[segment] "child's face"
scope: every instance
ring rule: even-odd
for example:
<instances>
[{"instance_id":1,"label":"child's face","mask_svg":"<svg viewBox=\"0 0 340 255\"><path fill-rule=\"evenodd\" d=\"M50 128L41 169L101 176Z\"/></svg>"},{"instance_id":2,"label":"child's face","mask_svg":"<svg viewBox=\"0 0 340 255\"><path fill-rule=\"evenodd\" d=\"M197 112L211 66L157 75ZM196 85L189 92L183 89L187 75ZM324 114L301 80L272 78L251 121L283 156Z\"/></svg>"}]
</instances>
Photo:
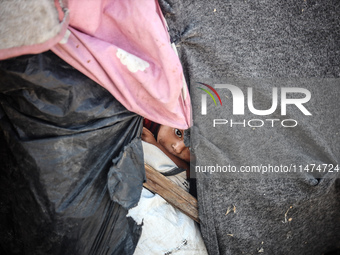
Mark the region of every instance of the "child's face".
<instances>
[{"instance_id":1,"label":"child's face","mask_svg":"<svg viewBox=\"0 0 340 255\"><path fill-rule=\"evenodd\" d=\"M157 137L157 142L158 142L167 150L172 154L187 162L191 161L190 160L190 153L189 148L185 146L184 141L184 130L173 128L172 128L168 126L161 125L158 132Z\"/></svg>"}]
</instances>

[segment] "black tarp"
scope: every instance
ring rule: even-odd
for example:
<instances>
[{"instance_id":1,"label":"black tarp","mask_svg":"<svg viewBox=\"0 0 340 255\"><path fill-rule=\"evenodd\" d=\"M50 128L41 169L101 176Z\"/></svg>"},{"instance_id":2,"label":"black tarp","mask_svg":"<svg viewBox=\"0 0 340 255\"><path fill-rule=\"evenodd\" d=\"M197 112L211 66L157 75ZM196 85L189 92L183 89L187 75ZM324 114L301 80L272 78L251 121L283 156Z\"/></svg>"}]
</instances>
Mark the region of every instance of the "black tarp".
<instances>
[{"instance_id":1,"label":"black tarp","mask_svg":"<svg viewBox=\"0 0 340 255\"><path fill-rule=\"evenodd\" d=\"M2 254L132 254L139 237L141 229L132 219L126 217L127 209L135 205L138 201L143 181L145 177L140 136L142 125L142 117L126 110L110 93L63 61L52 52L46 52L41 54L22 56L0 62L0 110L1 144L1 178L0 245Z\"/></svg>"},{"instance_id":2,"label":"black tarp","mask_svg":"<svg viewBox=\"0 0 340 255\"><path fill-rule=\"evenodd\" d=\"M179 53L192 98L194 126L191 130L191 145L196 154L196 166L235 166L237 170L242 166L280 165L305 166L328 164L339 165L340 161L340 100L340 2L336 0L275 1L209 1L173 0L160 2L169 27L171 37ZM197 173L198 200L202 234L210 254L323 254L340 249L340 189L339 172L303 172L266 175L259 174L227 173L217 174ZM294 106L287 106L287 115L281 115L280 95L277 109L272 115L262 116L254 114L247 109L247 90L250 86L253 90L255 109L270 109L272 100L272 88L277 87L280 94L282 87L303 88L311 92L311 99L304 105L313 115L307 116ZM218 89L216 84L231 84L241 89L245 96L245 115L233 115L231 101L235 100L228 89ZM207 95L207 115L201 114L203 92L196 87L206 88L215 97L217 104ZM285 128L280 124L283 119L292 119L298 122L297 127ZM196 82L210 84L219 93L223 106L212 91ZM229 124L213 126L213 119L227 120ZM264 119L279 119L272 128ZM231 121L240 123L231 127ZM261 120L267 124L261 127ZM300 95L292 94L293 98ZM190 172L195 173L195 168Z\"/></svg>"}]
</instances>

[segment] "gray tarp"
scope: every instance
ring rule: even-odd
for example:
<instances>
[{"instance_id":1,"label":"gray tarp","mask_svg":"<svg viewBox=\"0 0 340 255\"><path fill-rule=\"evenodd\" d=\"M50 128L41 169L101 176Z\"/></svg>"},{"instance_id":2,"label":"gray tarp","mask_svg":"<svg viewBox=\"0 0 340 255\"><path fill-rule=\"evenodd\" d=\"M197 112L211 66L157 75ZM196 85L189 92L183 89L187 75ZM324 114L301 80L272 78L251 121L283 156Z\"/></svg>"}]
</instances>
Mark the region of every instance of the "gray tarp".
<instances>
[{"instance_id":1,"label":"gray tarp","mask_svg":"<svg viewBox=\"0 0 340 255\"><path fill-rule=\"evenodd\" d=\"M339 1L291 1L187 1L160 1L168 23L172 39L176 43L193 99L193 113L194 127L191 131L191 143L197 157L196 166L235 166L238 170L243 166L288 166L299 171L292 173L264 175L258 173L243 173L197 174L198 198L202 233L210 254L323 254L340 248L340 184L337 171L331 173L315 171L311 173L304 170L305 166L327 164L327 169L340 163L340 106L339 102L340 90L340 5ZM303 88L311 92L311 99L302 105L313 115L305 115L296 105L287 105L287 115L281 115L281 96L283 87ZM260 116L249 111L247 105L247 87L253 88L255 109L270 109L272 101L272 87L278 88L278 109L270 115ZM231 84L240 88L245 96L245 115L237 115L232 112L233 97L227 88L218 88L217 84ZM207 115L201 115L202 92L198 87L209 90L217 101L217 106L207 94ZM213 91L196 82L206 83L214 87L221 98L222 107ZM304 98L306 94L290 93L286 98ZM213 126L213 119L222 119L225 124ZM265 119L280 119L273 122Z\"/></svg>"}]
</instances>

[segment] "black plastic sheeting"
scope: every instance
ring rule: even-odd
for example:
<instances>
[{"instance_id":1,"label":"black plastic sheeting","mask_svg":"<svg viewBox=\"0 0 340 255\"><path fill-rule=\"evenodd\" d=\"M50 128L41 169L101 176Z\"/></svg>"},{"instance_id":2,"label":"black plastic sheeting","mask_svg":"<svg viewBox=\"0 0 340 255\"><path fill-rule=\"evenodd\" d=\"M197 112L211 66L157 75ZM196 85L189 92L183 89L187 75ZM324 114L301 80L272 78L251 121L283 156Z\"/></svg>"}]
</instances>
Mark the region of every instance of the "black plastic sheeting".
<instances>
[{"instance_id":1,"label":"black plastic sheeting","mask_svg":"<svg viewBox=\"0 0 340 255\"><path fill-rule=\"evenodd\" d=\"M191 145L196 154L196 166L251 166L269 165L275 166L286 165L331 164L340 165L340 101L340 6L337 0L282 1L278 0L245 1L163 0L160 3L169 27L171 37L179 53L191 94L194 126L191 130ZM278 174L268 177L260 174L211 174L197 173L197 194L201 231L209 253L213 255L221 254L323 254L340 251L340 185L339 172L327 173L315 173ZM296 107L288 107L286 116L281 116L279 104L275 113L268 116L253 115L247 108L247 87L253 88L255 109L269 109L271 105L272 88L291 87L305 88L311 92L311 100L305 105L313 116L306 116ZM215 104L207 95L207 115L201 115L201 96L204 92L196 87L208 88L201 86L196 82L202 82L214 86L218 84L232 84L241 89L245 96L245 115L233 115L231 102L234 98L228 89L216 89L224 105ZM279 126L245 127L241 124L230 126L231 119L237 122L266 118L281 119L295 119L299 123L294 129ZM229 120L228 124L213 127L213 119Z\"/></svg>"},{"instance_id":2,"label":"black plastic sheeting","mask_svg":"<svg viewBox=\"0 0 340 255\"><path fill-rule=\"evenodd\" d=\"M22 56L0 62L0 97L1 159L0 184L1 193L0 230L0 254L132 254L141 232L141 227L136 225L132 219L126 218L127 210L138 202L145 176L140 136L142 128L142 118L126 110L110 93L69 65L51 52L46 52L41 54Z\"/></svg>"}]
</instances>

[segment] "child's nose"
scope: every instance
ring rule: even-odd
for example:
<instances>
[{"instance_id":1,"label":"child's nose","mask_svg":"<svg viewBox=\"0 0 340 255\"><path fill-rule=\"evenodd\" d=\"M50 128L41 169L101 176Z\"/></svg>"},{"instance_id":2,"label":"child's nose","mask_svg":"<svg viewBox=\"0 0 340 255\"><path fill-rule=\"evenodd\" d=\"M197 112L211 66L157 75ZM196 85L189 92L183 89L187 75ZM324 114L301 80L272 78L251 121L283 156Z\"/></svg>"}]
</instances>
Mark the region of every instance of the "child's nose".
<instances>
[{"instance_id":1,"label":"child's nose","mask_svg":"<svg viewBox=\"0 0 340 255\"><path fill-rule=\"evenodd\" d=\"M172 144L172 146L174 150L177 154L180 154L183 150L184 149L186 148L184 142L185 141L177 141L177 142Z\"/></svg>"}]
</instances>

